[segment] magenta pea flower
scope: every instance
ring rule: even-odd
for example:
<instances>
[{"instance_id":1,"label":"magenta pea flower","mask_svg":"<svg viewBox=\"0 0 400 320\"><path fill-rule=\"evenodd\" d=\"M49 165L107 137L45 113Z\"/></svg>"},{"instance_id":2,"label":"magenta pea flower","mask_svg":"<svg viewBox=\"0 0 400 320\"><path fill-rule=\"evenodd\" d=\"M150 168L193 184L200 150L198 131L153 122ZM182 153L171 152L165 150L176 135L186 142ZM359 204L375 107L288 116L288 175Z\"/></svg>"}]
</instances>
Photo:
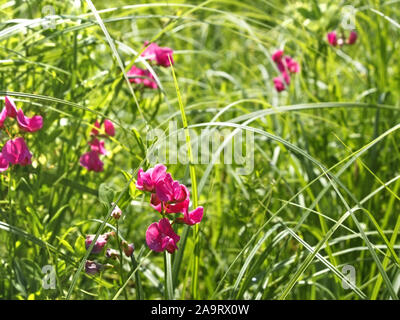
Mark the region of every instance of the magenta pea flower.
<instances>
[{"instance_id":1,"label":"magenta pea flower","mask_svg":"<svg viewBox=\"0 0 400 320\"><path fill-rule=\"evenodd\" d=\"M104 122L104 129L106 134L110 136L114 136L115 134L115 129L113 123L109 120L107 118Z\"/></svg>"},{"instance_id":2,"label":"magenta pea flower","mask_svg":"<svg viewBox=\"0 0 400 320\"><path fill-rule=\"evenodd\" d=\"M330 45L335 46L337 46L338 42L337 34L336 31L332 31L327 34L327 39Z\"/></svg>"},{"instance_id":3,"label":"magenta pea flower","mask_svg":"<svg viewBox=\"0 0 400 320\"><path fill-rule=\"evenodd\" d=\"M10 98L6 96L5 99L5 107L7 111L7 116L13 118L15 118L17 115L17 109L15 104L13 100Z\"/></svg>"},{"instance_id":4,"label":"magenta pea flower","mask_svg":"<svg viewBox=\"0 0 400 320\"><path fill-rule=\"evenodd\" d=\"M162 252L166 250L171 254L178 249L177 245L176 245L180 238L173 230L169 221L166 217L157 222L152 223L148 228L146 232L146 242L150 249L157 252Z\"/></svg>"},{"instance_id":5,"label":"magenta pea flower","mask_svg":"<svg viewBox=\"0 0 400 320\"><path fill-rule=\"evenodd\" d=\"M94 151L103 155L106 155L107 153L107 151L104 146L105 142L103 141L101 141L96 138L94 139L88 143L90 145L91 149L91 151Z\"/></svg>"},{"instance_id":6,"label":"magenta pea flower","mask_svg":"<svg viewBox=\"0 0 400 320\"><path fill-rule=\"evenodd\" d=\"M98 152L94 151L91 151L84 154L80 157L80 165L84 167L90 171L100 172L103 171L103 162L100 160Z\"/></svg>"},{"instance_id":7,"label":"magenta pea flower","mask_svg":"<svg viewBox=\"0 0 400 320\"><path fill-rule=\"evenodd\" d=\"M155 187L158 182L166 176L166 170L167 168L163 165L161 164L157 164L154 168L150 168L145 173L142 168L139 169L137 179L136 185L137 189L144 191L153 192L155 191Z\"/></svg>"},{"instance_id":8,"label":"magenta pea flower","mask_svg":"<svg viewBox=\"0 0 400 320\"><path fill-rule=\"evenodd\" d=\"M21 136L13 140L8 140L5 144L2 149L2 157L7 161L12 164L19 164L23 166L31 164L31 159L32 155L29 150L24 139Z\"/></svg>"},{"instance_id":9,"label":"magenta pea flower","mask_svg":"<svg viewBox=\"0 0 400 320\"><path fill-rule=\"evenodd\" d=\"M163 66L164 67L168 67L172 64L174 64L173 57L173 51L171 48L165 47L160 47L155 43L151 43L145 50L142 54L141 56L146 59L153 61L156 61L157 65ZM146 40L145 45L149 44Z\"/></svg>"},{"instance_id":10,"label":"magenta pea flower","mask_svg":"<svg viewBox=\"0 0 400 320\"><path fill-rule=\"evenodd\" d=\"M3 128L4 127L4 123L7 117L7 111L5 107L4 107L0 114L0 128Z\"/></svg>"},{"instance_id":11,"label":"magenta pea flower","mask_svg":"<svg viewBox=\"0 0 400 320\"><path fill-rule=\"evenodd\" d=\"M278 92L284 91L282 90L285 90L285 86L281 78L280 77L276 77L273 79L275 88Z\"/></svg>"},{"instance_id":12,"label":"magenta pea flower","mask_svg":"<svg viewBox=\"0 0 400 320\"><path fill-rule=\"evenodd\" d=\"M347 44L351 45L355 43L358 37L357 33L355 31L351 31L349 37L347 41Z\"/></svg>"},{"instance_id":13,"label":"magenta pea flower","mask_svg":"<svg viewBox=\"0 0 400 320\"><path fill-rule=\"evenodd\" d=\"M139 84L143 84L146 87L153 89L157 89L157 84L152 74L147 70L141 69L135 66L134 66L128 71L127 75L131 83Z\"/></svg>"},{"instance_id":14,"label":"magenta pea flower","mask_svg":"<svg viewBox=\"0 0 400 320\"><path fill-rule=\"evenodd\" d=\"M1 152L0 154L0 172L2 172L6 171L9 167L9 163L3 156Z\"/></svg>"},{"instance_id":15,"label":"magenta pea flower","mask_svg":"<svg viewBox=\"0 0 400 320\"><path fill-rule=\"evenodd\" d=\"M200 223L203 217L203 213L204 211L203 207L199 206L194 210L190 212L186 209L184 212L184 217L182 218L176 218L177 222L184 223L191 226L192 225Z\"/></svg>"},{"instance_id":16,"label":"magenta pea flower","mask_svg":"<svg viewBox=\"0 0 400 320\"><path fill-rule=\"evenodd\" d=\"M23 112L20 108L17 112L17 121L20 128L24 131L30 132L34 132L40 130L43 126L43 119L42 117L37 115L32 117L33 118L26 117Z\"/></svg>"},{"instance_id":17,"label":"magenta pea flower","mask_svg":"<svg viewBox=\"0 0 400 320\"><path fill-rule=\"evenodd\" d=\"M96 129L100 129L100 127L101 127L99 122L96 118L96 120L94 124L94 129L93 127L90 134L96 136L98 135L99 131Z\"/></svg>"},{"instance_id":18,"label":"magenta pea flower","mask_svg":"<svg viewBox=\"0 0 400 320\"><path fill-rule=\"evenodd\" d=\"M279 64L278 63L282 61L282 59L284 52L283 50L279 50L275 51L272 55L272 59L275 63Z\"/></svg>"},{"instance_id":19,"label":"magenta pea flower","mask_svg":"<svg viewBox=\"0 0 400 320\"><path fill-rule=\"evenodd\" d=\"M285 57L285 61L288 71L291 73L298 73L300 68L298 63L295 60L288 56Z\"/></svg>"}]
</instances>

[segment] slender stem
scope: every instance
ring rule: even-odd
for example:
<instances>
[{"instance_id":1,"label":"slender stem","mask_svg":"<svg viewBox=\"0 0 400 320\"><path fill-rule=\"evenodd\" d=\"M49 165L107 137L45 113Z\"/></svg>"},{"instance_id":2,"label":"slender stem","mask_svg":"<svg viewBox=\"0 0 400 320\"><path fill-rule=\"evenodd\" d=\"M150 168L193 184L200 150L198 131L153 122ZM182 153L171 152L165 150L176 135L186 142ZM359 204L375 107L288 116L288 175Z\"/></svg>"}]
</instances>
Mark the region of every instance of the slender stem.
<instances>
[{"instance_id":1,"label":"slender stem","mask_svg":"<svg viewBox=\"0 0 400 320\"><path fill-rule=\"evenodd\" d=\"M173 285L172 276L171 259L171 255L166 251L164 251L164 262L165 282L165 297L168 301L173 299Z\"/></svg>"},{"instance_id":2,"label":"slender stem","mask_svg":"<svg viewBox=\"0 0 400 320\"><path fill-rule=\"evenodd\" d=\"M119 236L119 224L117 219L116 224L116 237L118 244L119 251L120 257L119 255L120 267L120 274L121 286L125 281L123 271L123 258L121 244ZM125 287L124 291L125 299L128 300L128 295Z\"/></svg>"}]
</instances>

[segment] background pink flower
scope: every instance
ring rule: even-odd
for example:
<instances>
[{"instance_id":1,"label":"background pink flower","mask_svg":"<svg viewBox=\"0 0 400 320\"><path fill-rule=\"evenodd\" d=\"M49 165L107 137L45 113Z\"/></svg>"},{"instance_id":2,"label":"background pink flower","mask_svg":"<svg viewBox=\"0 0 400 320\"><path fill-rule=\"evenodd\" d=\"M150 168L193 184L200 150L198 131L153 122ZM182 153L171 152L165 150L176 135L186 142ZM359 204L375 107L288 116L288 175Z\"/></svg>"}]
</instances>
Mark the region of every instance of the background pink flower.
<instances>
[{"instance_id":1,"label":"background pink flower","mask_svg":"<svg viewBox=\"0 0 400 320\"><path fill-rule=\"evenodd\" d=\"M13 140L8 140L5 144L2 149L2 157L7 161L12 164L19 164L23 166L31 164L31 159L32 155L29 150L24 140L21 136Z\"/></svg>"},{"instance_id":2,"label":"background pink flower","mask_svg":"<svg viewBox=\"0 0 400 320\"><path fill-rule=\"evenodd\" d=\"M80 165L84 167L90 171L100 172L103 171L103 162L100 160L98 152L94 151L91 151L84 154L80 157Z\"/></svg>"},{"instance_id":3,"label":"background pink flower","mask_svg":"<svg viewBox=\"0 0 400 320\"><path fill-rule=\"evenodd\" d=\"M20 108L17 113L17 121L20 128L24 131L30 132L34 132L40 130L43 126L43 121L42 117L37 115L32 117L33 118L26 117L23 112Z\"/></svg>"}]
</instances>

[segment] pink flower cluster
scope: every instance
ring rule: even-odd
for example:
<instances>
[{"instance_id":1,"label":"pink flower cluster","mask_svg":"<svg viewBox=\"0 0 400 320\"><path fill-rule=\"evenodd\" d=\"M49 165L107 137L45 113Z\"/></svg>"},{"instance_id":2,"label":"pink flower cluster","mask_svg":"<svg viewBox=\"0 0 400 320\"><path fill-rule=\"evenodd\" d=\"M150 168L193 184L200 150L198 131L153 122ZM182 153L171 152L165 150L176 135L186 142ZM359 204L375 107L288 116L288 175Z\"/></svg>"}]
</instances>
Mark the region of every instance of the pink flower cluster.
<instances>
[{"instance_id":1,"label":"pink flower cluster","mask_svg":"<svg viewBox=\"0 0 400 320\"><path fill-rule=\"evenodd\" d=\"M151 193L150 205L164 217L158 222L151 223L146 232L146 242L150 249L157 252L162 252L166 250L171 253L178 249L176 243L181 239L174 231L169 219L170 214L183 213L183 217L179 217L174 219L173 223L183 223L189 225L200 223L203 217L203 207L200 206L189 212L190 194L186 186L173 179L170 173L166 172L166 167L160 163L153 168L149 168L146 172L139 168L136 185L137 189Z\"/></svg>"},{"instance_id":2,"label":"pink flower cluster","mask_svg":"<svg viewBox=\"0 0 400 320\"><path fill-rule=\"evenodd\" d=\"M164 67L168 67L174 63L173 58L173 49L166 47L160 47L155 43L150 44L147 40L143 45L147 46L143 53L141 55L143 58L150 61L154 61L156 65ZM131 83L141 84L145 87L153 89L157 89L157 84L153 76L150 71L133 66L128 72L127 75Z\"/></svg>"},{"instance_id":3,"label":"pink flower cluster","mask_svg":"<svg viewBox=\"0 0 400 320\"><path fill-rule=\"evenodd\" d=\"M272 59L277 66L278 70L281 72L281 76L273 78L275 88L279 93L287 88L285 87L290 84L290 74L298 73L300 68L298 63L290 56L284 56L284 50L278 50L272 55ZM285 85L286 82L286 86Z\"/></svg>"},{"instance_id":4,"label":"pink flower cluster","mask_svg":"<svg viewBox=\"0 0 400 320\"><path fill-rule=\"evenodd\" d=\"M103 163L100 159L99 155L106 155L107 151L105 148L105 142L98 139L98 136L100 136L98 129L101 129L101 125L97 119L94 124L94 128L91 130L91 134L92 139L88 143L90 147L90 151L83 154L80 158L80 165L91 171L99 172L103 171ZM110 120L106 119L103 124L104 128L104 131L107 136L115 136L115 129L113 124Z\"/></svg>"},{"instance_id":5,"label":"pink flower cluster","mask_svg":"<svg viewBox=\"0 0 400 320\"><path fill-rule=\"evenodd\" d=\"M329 32L327 35L327 39L329 44L336 47L337 46L338 46L342 47L344 44L353 45L356 41L358 37L357 33L354 30L350 32L349 36L346 40L343 34L341 35L343 36L339 37L338 36L336 31Z\"/></svg>"},{"instance_id":6,"label":"pink flower cluster","mask_svg":"<svg viewBox=\"0 0 400 320\"><path fill-rule=\"evenodd\" d=\"M0 156L0 172L3 172L8 169L10 164L17 164L24 166L31 164L31 159L32 155L29 150L23 137L15 137L17 138L8 140L3 147ZM25 116L23 110L17 108L13 100L6 96L5 99L5 106L0 114L0 128L6 129L5 124L6 118L13 118L17 120L19 129L23 132L34 132L40 130L43 126L43 121L42 116L36 115L31 118Z\"/></svg>"}]
</instances>

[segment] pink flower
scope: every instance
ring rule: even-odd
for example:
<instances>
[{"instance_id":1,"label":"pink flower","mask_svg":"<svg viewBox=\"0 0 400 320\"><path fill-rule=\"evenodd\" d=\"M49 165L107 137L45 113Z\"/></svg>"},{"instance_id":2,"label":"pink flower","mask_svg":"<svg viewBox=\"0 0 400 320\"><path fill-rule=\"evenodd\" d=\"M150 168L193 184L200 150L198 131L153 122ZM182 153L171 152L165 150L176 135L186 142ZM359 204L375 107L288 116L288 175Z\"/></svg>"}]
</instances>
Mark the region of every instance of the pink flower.
<instances>
[{"instance_id":1,"label":"pink flower","mask_svg":"<svg viewBox=\"0 0 400 320\"><path fill-rule=\"evenodd\" d=\"M3 157L2 153L0 153L0 172L3 172L7 170L9 166L9 162Z\"/></svg>"},{"instance_id":2,"label":"pink flower","mask_svg":"<svg viewBox=\"0 0 400 320\"><path fill-rule=\"evenodd\" d=\"M203 207L199 206L201 207L198 207L194 210L190 212L188 212L187 208L184 212L184 217L182 218L177 218L177 222L184 223L191 226L192 225L199 223L200 223L203 217Z\"/></svg>"},{"instance_id":3,"label":"pink flower","mask_svg":"<svg viewBox=\"0 0 400 320\"><path fill-rule=\"evenodd\" d=\"M141 69L135 66L134 66L128 71L127 75L131 83L142 84L146 87L153 89L157 89L157 84L152 74L147 70Z\"/></svg>"},{"instance_id":4,"label":"pink flower","mask_svg":"<svg viewBox=\"0 0 400 320\"><path fill-rule=\"evenodd\" d=\"M26 117L23 112L20 108L17 112L17 121L20 128L24 131L30 132L34 132L40 130L43 126L43 120L41 116L34 116L31 118ZM8 110L7 113L8 115Z\"/></svg>"},{"instance_id":5,"label":"pink flower","mask_svg":"<svg viewBox=\"0 0 400 320\"><path fill-rule=\"evenodd\" d=\"M91 253L96 254L101 252L107 243L109 235L107 234L103 234L105 235L99 235L99 236L95 244L92 249ZM89 248L93 241L95 237L95 235L87 235L86 239L85 240L85 244L86 250Z\"/></svg>"},{"instance_id":6,"label":"pink flower","mask_svg":"<svg viewBox=\"0 0 400 320\"><path fill-rule=\"evenodd\" d=\"M98 131L96 128L101 129L100 128L100 124L98 120L96 118L95 124L94 122L94 126L95 128L92 128L91 133L89 134L96 136L97 136L99 132Z\"/></svg>"},{"instance_id":7,"label":"pink flower","mask_svg":"<svg viewBox=\"0 0 400 320\"><path fill-rule=\"evenodd\" d=\"M272 60L276 63L278 64L278 63L282 61L282 59L284 52L283 50L278 50L274 52L272 56Z\"/></svg>"},{"instance_id":8,"label":"pink flower","mask_svg":"<svg viewBox=\"0 0 400 320\"><path fill-rule=\"evenodd\" d=\"M351 31L349 37L347 41L347 44L351 45L355 43L358 37L357 33L355 31Z\"/></svg>"},{"instance_id":9,"label":"pink flower","mask_svg":"<svg viewBox=\"0 0 400 320\"><path fill-rule=\"evenodd\" d=\"M148 228L146 232L146 242L150 249L157 252L162 252L166 250L171 254L178 249L176 244L181 239L173 230L169 221L166 217L157 222L152 223Z\"/></svg>"},{"instance_id":10,"label":"pink flower","mask_svg":"<svg viewBox=\"0 0 400 320\"><path fill-rule=\"evenodd\" d=\"M106 119L104 122L105 133L110 136L114 136L115 134L115 129L113 124L110 120Z\"/></svg>"},{"instance_id":11,"label":"pink flower","mask_svg":"<svg viewBox=\"0 0 400 320\"><path fill-rule=\"evenodd\" d=\"M142 54L141 56L149 60L155 60L157 64L164 67L168 67L172 64L174 64L173 57L173 51L171 48L165 47L160 47L155 43L151 43L145 50ZM145 41L145 45L149 44Z\"/></svg>"},{"instance_id":12,"label":"pink flower","mask_svg":"<svg viewBox=\"0 0 400 320\"><path fill-rule=\"evenodd\" d=\"M5 99L5 107L7 111L7 116L13 118L15 118L17 115L17 109L15 104L13 100L10 98L6 96Z\"/></svg>"},{"instance_id":13,"label":"pink flower","mask_svg":"<svg viewBox=\"0 0 400 320\"><path fill-rule=\"evenodd\" d=\"M286 66L289 72L291 73L295 73L299 72L299 64L293 59L289 56L285 56L285 60Z\"/></svg>"},{"instance_id":14,"label":"pink flower","mask_svg":"<svg viewBox=\"0 0 400 320\"><path fill-rule=\"evenodd\" d=\"M104 146L105 142L103 141L101 141L96 138L93 139L93 140L88 143L91 147L91 150L101 154L104 155L108 154L107 153L107 151Z\"/></svg>"},{"instance_id":15,"label":"pink flower","mask_svg":"<svg viewBox=\"0 0 400 320\"><path fill-rule=\"evenodd\" d=\"M154 168L150 168L145 173L142 168L139 169L137 179L136 185L137 189L144 191L153 192L155 191L155 187L159 180L163 179L165 177L167 168L163 165L161 164L157 164Z\"/></svg>"},{"instance_id":16,"label":"pink flower","mask_svg":"<svg viewBox=\"0 0 400 320\"><path fill-rule=\"evenodd\" d=\"M4 107L0 114L0 128L3 128L4 127L4 123L7 117L7 111L5 107Z\"/></svg>"},{"instance_id":17,"label":"pink flower","mask_svg":"<svg viewBox=\"0 0 400 320\"><path fill-rule=\"evenodd\" d=\"M285 90L285 86L281 78L280 77L276 77L273 79L275 88L278 92L284 91L282 90Z\"/></svg>"},{"instance_id":18,"label":"pink flower","mask_svg":"<svg viewBox=\"0 0 400 320\"><path fill-rule=\"evenodd\" d=\"M335 46L338 44L337 41L337 35L336 31L332 31L327 34L327 38L330 45Z\"/></svg>"},{"instance_id":19,"label":"pink flower","mask_svg":"<svg viewBox=\"0 0 400 320\"><path fill-rule=\"evenodd\" d=\"M2 152L2 157L7 161L12 164L19 164L23 166L31 164L31 159L32 155L29 150L24 140L21 136L13 140L8 140L3 147ZM2 160L3 164L4 166L4 160Z\"/></svg>"},{"instance_id":20,"label":"pink flower","mask_svg":"<svg viewBox=\"0 0 400 320\"><path fill-rule=\"evenodd\" d=\"M100 160L98 152L94 151L91 151L84 154L80 157L80 165L86 168L90 171L100 172L103 171L103 162Z\"/></svg>"},{"instance_id":21,"label":"pink flower","mask_svg":"<svg viewBox=\"0 0 400 320\"><path fill-rule=\"evenodd\" d=\"M290 78L289 74L285 71L283 73L282 71L282 76L287 85L291 84L290 83Z\"/></svg>"},{"instance_id":22,"label":"pink flower","mask_svg":"<svg viewBox=\"0 0 400 320\"><path fill-rule=\"evenodd\" d=\"M119 220L119 219L122 215L122 210L117 206L119 205L115 205L115 207L112 212L111 215L114 219ZM112 206L114 206L115 202L111 203Z\"/></svg>"},{"instance_id":23,"label":"pink flower","mask_svg":"<svg viewBox=\"0 0 400 320\"><path fill-rule=\"evenodd\" d=\"M127 257L131 257L135 249L134 245L133 243L129 244L125 241L122 241L122 248L124 252Z\"/></svg>"}]
</instances>

